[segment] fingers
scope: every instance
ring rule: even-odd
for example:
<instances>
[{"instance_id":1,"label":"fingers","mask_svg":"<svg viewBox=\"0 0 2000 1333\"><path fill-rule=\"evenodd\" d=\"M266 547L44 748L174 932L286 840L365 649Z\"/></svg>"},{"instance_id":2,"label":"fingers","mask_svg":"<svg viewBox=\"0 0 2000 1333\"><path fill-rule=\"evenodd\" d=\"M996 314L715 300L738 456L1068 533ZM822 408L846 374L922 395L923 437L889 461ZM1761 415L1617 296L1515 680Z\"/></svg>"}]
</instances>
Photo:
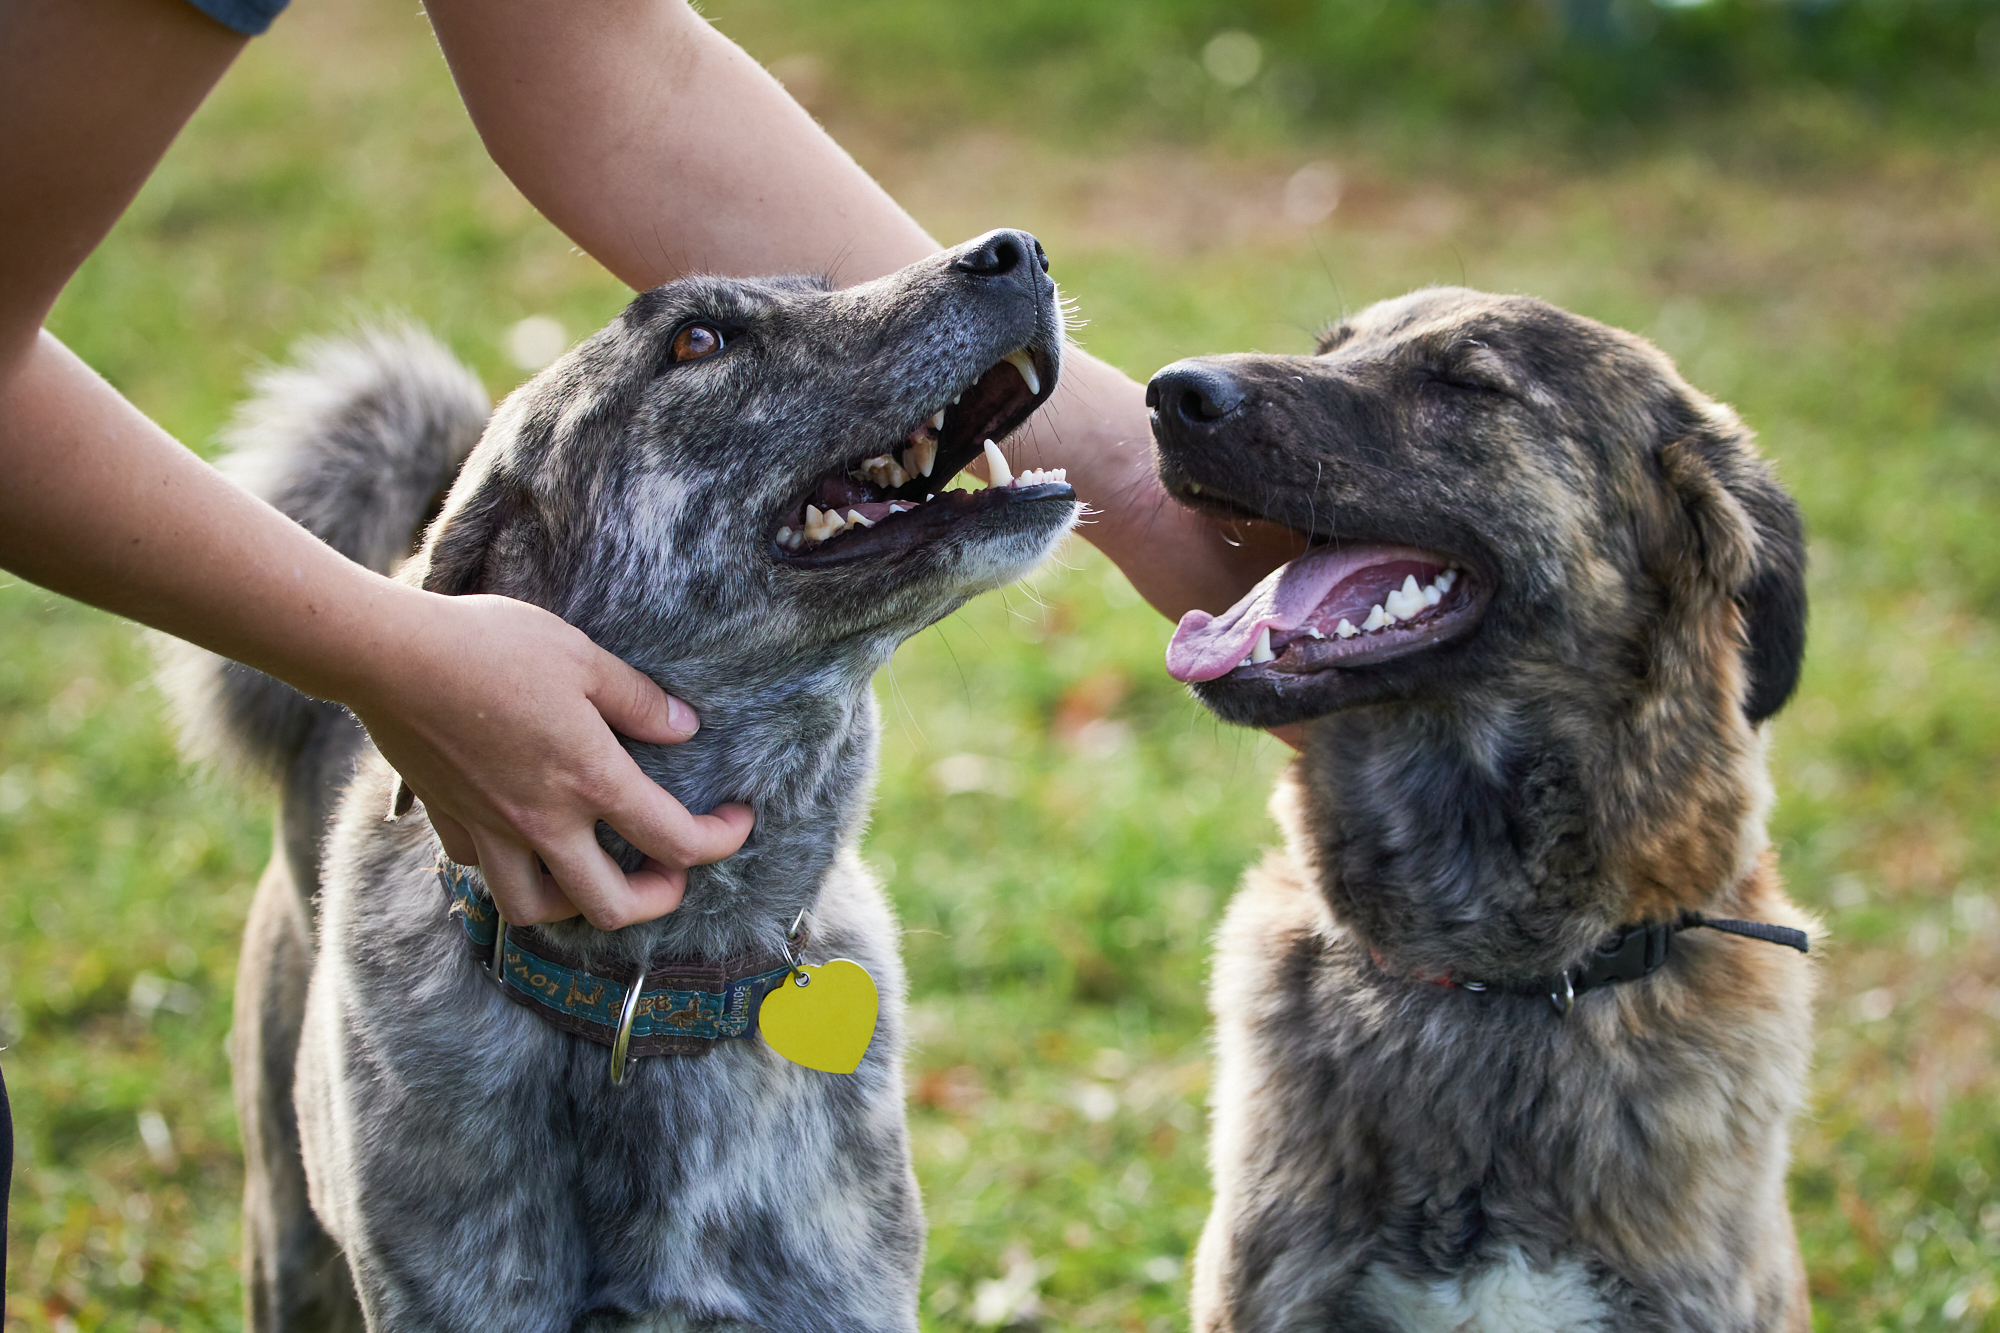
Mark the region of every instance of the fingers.
<instances>
[{"instance_id":1,"label":"fingers","mask_svg":"<svg viewBox=\"0 0 2000 1333\"><path fill-rule=\"evenodd\" d=\"M692 815L673 797L639 773L634 764L635 783L624 786L615 805L607 806L602 818L636 847L665 866L680 868L711 863L725 858L740 848L754 826L754 815L749 806L737 803L726 804L705 815Z\"/></svg>"},{"instance_id":2,"label":"fingers","mask_svg":"<svg viewBox=\"0 0 2000 1333\"><path fill-rule=\"evenodd\" d=\"M543 873L534 853L522 845L491 835L478 838L478 853L474 862L507 923L515 925L531 925L566 919L577 915L578 909L553 878Z\"/></svg>"},{"instance_id":3,"label":"fingers","mask_svg":"<svg viewBox=\"0 0 2000 1333\"><path fill-rule=\"evenodd\" d=\"M424 810L446 854L454 861L462 865L476 864L479 857L478 847L470 832L464 825L425 802Z\"/></svg>"},{"instance_id":4,"label":"fingers","mask_svg":"<svg viewBox=\"0 0 2000 1333\"><path fill-rule=\"evenodd\" d=\"M556 892L574 905L565 915L580 912L592 926L605 931L652 919L677 909L685 892L686 872L649 859L639 870L627 876L591 837L542 853L551 874L543 877L547 891Z\"/></svg>"},{"instance_id":5,"label":"fingers","mask_svg":"<svg viewBox=\"0 0 2000 1333\"><path fill-rule=\"evenodd\" d=\"M607 724L615 731L636 740L664 744L680 743L693 735L701 725L693 709L683 701L669 695L643 673L608 652L599 651L600 680L587 695Z\"/></svg>"}]
</instances>

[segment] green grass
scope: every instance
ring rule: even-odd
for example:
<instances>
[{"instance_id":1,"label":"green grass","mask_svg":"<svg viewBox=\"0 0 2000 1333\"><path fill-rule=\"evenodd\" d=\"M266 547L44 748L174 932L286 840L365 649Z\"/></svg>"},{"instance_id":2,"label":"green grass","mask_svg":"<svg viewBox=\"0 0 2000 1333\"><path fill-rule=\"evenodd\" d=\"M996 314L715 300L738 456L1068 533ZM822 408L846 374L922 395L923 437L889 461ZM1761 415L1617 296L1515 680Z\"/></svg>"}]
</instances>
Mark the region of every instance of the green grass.
<instances>
[{"instance_id":1,"label":"green grass","mask_svg":"<svg viewBox=\"0 0 2000 1333\"><path fill-rule=\"evenodd\" d=\"M1793 1195L1822 1329L2000 1329L2000 688L2000 324L2000 165L1982 138L1930 133L1853 97L1795 87L1614 153L1545 153L1468 125L1405 154L1394 123L1169 124L1178 140L1074 134L1034 118L1038 83L912 129L882 66L857 55L820 80L813 105L941 238L1007 222L1036 229L1087 317L1086 344L1137 375L1191 351L1307 348L1313 328L1347 308L1435 280L1530 292L1651 335L1757 426L1812 523L1814 620L1802 694L1776 726L1777 834L1795 893L1829 921L1812 1114L1799 1128ZM906 647L879 685L886 720L880 801L867 849L901 908L916 997L910 1111L932 1226L925 1320L942 1331L1034 1310L1049 1328L1183 1326L1185 1258L1205 1213L1203 951L1233 881L1274 835L1262 808L1283 747L1209 721L1158 670L1167 627L1081 544L1029 586L987 599ZM238 929L268 838L267 799L179 769L130 628L16 583L0 589L0 1019L20 1127L7 1307L11 1330L238 1328L235 1211L240 1175L223 1051ZM502 336L523 315L550 314L577 335L619 308L621 289L536 218L484 159L413 6L304 6L257 44L57 310L56 331L180 437L205 448L255 362L358 314L400 308L436 327L500 392L514 383ZM847 53L850 39L748 0L719 10L763 58ZM1283 182L1312 159L1342 172L1340 207L1310 232L1282 218ZM139 1128L151 1113L171 1145L149 1150Z\"/></svg>"}]
</instances>

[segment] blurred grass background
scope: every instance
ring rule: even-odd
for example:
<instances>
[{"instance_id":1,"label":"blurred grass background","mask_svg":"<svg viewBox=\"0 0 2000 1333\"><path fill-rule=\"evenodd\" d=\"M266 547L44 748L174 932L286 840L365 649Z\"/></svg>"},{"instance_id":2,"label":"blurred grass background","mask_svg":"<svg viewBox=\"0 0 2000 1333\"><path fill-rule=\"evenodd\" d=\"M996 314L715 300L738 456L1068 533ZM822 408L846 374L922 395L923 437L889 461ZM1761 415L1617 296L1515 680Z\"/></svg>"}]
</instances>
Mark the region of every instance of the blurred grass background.
<instances>
[{"instance_id":1,"label":"blurred grass background","mask_svg":"<svg viewBox=\"0 0 2000 1333\"><path fill-rule=\"evenodd\" d=\"M1967 1L1390 0L926 5L907 0L727 0L709 8L944 240L1005 223L1036 229L1086 316L1085 344L1139 377L1183 353L1299 349L1337 313L1430 281L1530 292L1650 335L1757 427L1812 523L1814 620L1803 690L1777 724L1778 836L1795 893L1830 922L1812 1114L1800 1127L1793 1192L1821 1329L2000 1329L2000 899L2000 323L2000 5ZM931 1223L928 1327L1182 1328L1186 1258L1204 1214L1205 939L1239 872L1273 837L1262 807L1283 747L1212 723L1158 669L1167 628L1081 543L1029 586L987 599L906 647L880 683L886 722L880 802L868 849L903 911L916 998L910 1108ZM0 588L0 1032L20 1123L7 1308L9 1330L237 1329L236 1212L240 1173L223 1050L238 930L268 840L267 800L179 767L133 629L13 581ZM486 161L414 5L383 0L305 0L243 59L56 312L55 330L176 435L205 450L250 369L303 335L390 308L422 318L504 393L555 323L575 337L615 313L626 294L544 224Z\"/></svg>"}]
</instances>

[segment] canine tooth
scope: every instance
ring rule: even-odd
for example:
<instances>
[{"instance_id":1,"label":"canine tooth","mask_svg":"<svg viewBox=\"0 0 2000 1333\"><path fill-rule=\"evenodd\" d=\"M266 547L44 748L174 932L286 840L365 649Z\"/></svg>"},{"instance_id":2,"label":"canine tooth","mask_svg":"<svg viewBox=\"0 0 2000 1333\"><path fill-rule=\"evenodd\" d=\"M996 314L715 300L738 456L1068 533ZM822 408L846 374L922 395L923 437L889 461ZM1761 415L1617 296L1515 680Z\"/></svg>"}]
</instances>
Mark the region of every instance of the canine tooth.
<instances>
[{"instance_id":1,"label":"canine tooth","mask_svg":"<svg viewBox=\"0 0 2000 1333\"><path fill-rule=\"evenodd\" d=\"M920 475L928 478L932 473L937 452L937 440L930 438L925 438L913 443L906 452L907 462L905 466L907 476Z\"/></svg>"},{"instance_id":2,"label":"canine tooth","mask_svg":"<svg viewBox=\"0 0 2000 1333\"><path fill-rule=\"evenodd\" d=\"M1349 639L1356 636L1361 632L1346 618L1342 618L1334 630L1340 639Z\"/></svg>"},{"instance_id":3,"label":"canine tooth","mask_svg":"<svg viewBox=\"0 0 2000 1333\"><path fill-rule=\"evenodd\" d=\"M928 503L936 498L935 493L926 493L925 502Z\"/></svg>"},{"instance_id":4,"label":"canine tooth","mask_svg":"<svg viewBox=\"0 0 2000 1333\"><path fill-rule=\"evenodd\" d=\"M1190 483L1188 489L1191 494L1197 494L1201 493L1202 487L1197 483Z\"/></svg>"},{"instance_id":5,"label":"canine tooth","mask_svg":"<svg viewBox=\"0 0 2000 1333\"><path fill-rule=\"evenodd\" d=\"M1251 660L1257 663L1262 663L1274 660L1275 655L1272 650L1270 629L1268 625L1260 629L1259 635L1252 649Z\"/></svg>"},{"instance_id":6,"label":"canine tooth","mask_svg":"<svg viewBox=\"0 0 2000 1333\"><path fill-rule=\"evenodd\" d=\"M984 441L984 456L988 466L991 486L997 488L1009 486L1013 480L1010 468L1002 453L991 439Z\"/></svg>"},{"instance_id":7,"label":"canine tooth","mask_svg":"<svg viewBox=\"0 0 2000 1333\"><path fill-rule=\"evenodd\" d=\"M958 405L962 398L962 391L954 396L952 400L952 405Z\"/></svg>"},{"instance_id":8,"label":"canine tooth","mask_svg":"<svg viewBox=\"0 0 2000 1333\"><path fill-rule=\"evenodd\" d=\"M1361 626L1362 632L1371 632L1393 623L1393 618L1386 614L1384 608L1381 604L1376 604L1371 609L1370 613Z\"/></svg>"},{"instance_id":9,"label":"canine tooth","mask_svg":"<svg viewBox=\"0 0 2000 1333\"><path fill-rule=\"evenodd\" d=\"M1032 358L1024 347L1008 354L1002 360L1017 369L1031 394L1039 394L1041 386Z\"/></svg>"},{"instance_id":10,"label":"canine tooth","mask_svg":"<svg viewBox=\"0 0 2000 1333\"><path fill-rule=\"evenodd\" d=\"M945 410L940 408L930 419L930 424L934 430L941 431L944 423L945 415Z\"/></svg>"},{"instance_id":11,"label":"canine tooth","mask_svg":"<svg viewBox=\"0 0 2000 1333\"><path fill-rule=\"evenodd\" d=\"M1423 597L1427 606L1435 606L1442 600L1443 592L1434 583L1423 588Z\"/></svg>"}]
</instances>

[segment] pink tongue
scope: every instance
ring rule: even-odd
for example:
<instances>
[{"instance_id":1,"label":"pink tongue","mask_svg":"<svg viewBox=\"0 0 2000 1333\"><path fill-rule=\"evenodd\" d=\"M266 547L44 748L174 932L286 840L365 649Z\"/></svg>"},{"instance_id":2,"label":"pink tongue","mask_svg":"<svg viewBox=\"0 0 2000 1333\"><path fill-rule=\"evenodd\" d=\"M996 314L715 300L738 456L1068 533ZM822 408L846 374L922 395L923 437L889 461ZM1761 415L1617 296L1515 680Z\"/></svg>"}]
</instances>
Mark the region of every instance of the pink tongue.
<instances>
[{"instance_id":1,"label":"pink tongue","mask_svg":"<svg viewBox=\"0 0 2000 1333\"><path fill-rule=\"evenodd\" d=\"M1250 653L1262 629L1268 626L1277 634L1299 628L1319 604L1356 570L1384 562L1385 554L1405 554L1372 545L1338 550L1328 545L1273 570L1242 599L1219 616L1200 610L1189 611L1181 618L1166 652L1166 669L1174 679L1191 684L1216 679L1236 668Z\"/></svg>"}]
</instances>

